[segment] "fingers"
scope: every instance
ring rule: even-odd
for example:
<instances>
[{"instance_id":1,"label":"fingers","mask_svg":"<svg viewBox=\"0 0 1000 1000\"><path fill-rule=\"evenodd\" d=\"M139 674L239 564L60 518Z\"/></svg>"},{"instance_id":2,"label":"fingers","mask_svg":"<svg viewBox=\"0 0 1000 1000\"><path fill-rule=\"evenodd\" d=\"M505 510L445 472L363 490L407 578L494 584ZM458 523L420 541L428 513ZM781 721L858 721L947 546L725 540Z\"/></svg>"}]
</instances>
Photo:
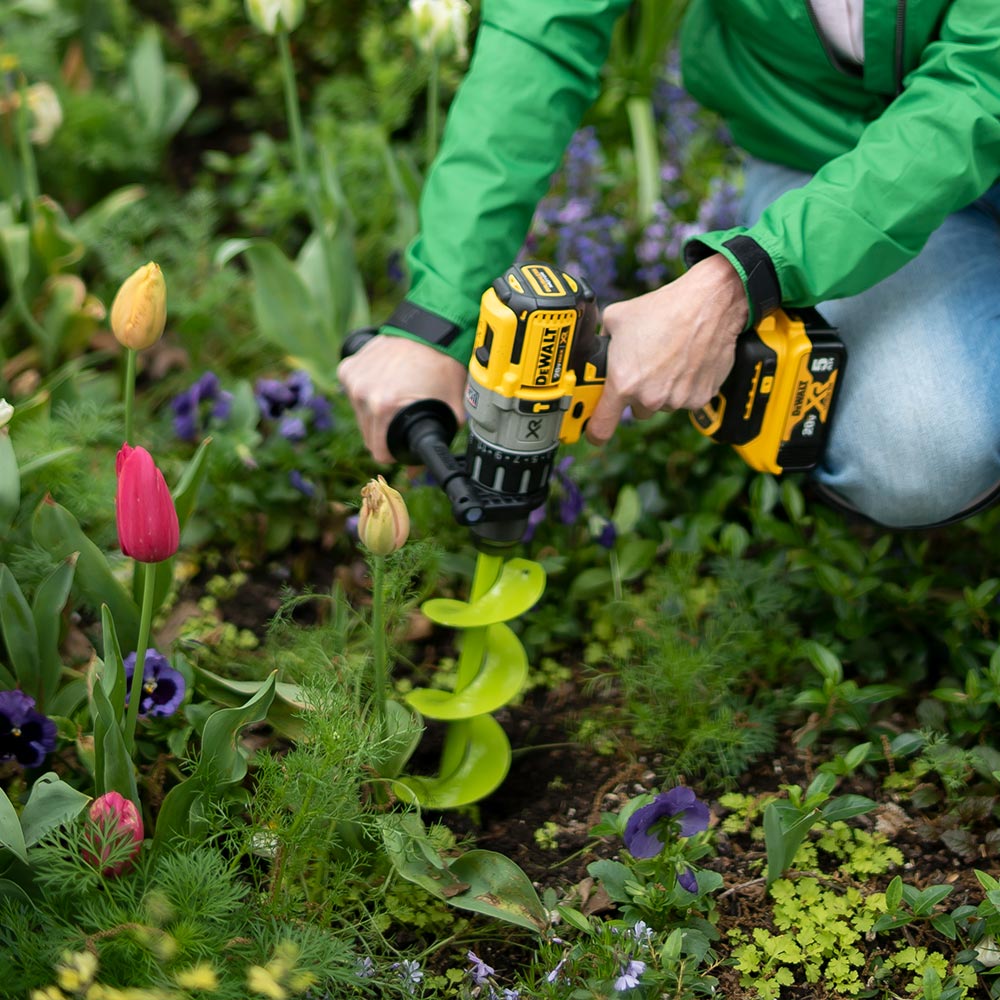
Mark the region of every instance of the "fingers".
<instances>
[{"instance_id":1,"label":"fingers","mask_svg":"<svg viewBox=\"0 0 1000 1000\"><path fill-rule=\"evenodd\" d=\"M618 426L627 403L614 389L606 384L604 391L586 427L586 437L589 442L596 445L605 444L613 435Z\"/></svg>"}]
</instances>

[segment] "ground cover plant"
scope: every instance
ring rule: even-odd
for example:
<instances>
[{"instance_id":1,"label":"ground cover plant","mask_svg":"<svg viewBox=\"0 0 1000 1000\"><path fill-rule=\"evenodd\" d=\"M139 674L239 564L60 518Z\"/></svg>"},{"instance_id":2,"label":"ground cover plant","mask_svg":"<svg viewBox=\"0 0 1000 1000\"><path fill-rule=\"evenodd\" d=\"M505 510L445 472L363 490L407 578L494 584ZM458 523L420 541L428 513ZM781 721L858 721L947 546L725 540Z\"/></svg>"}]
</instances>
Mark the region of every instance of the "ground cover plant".
<instances>
[{"instance_id":1,"label":"ground cover plant","mask_svg":"<svg viewBox=\"0 0 1000 1000\"><path fill-rule=\"evenodd\" d=\"M887 532L821 505L802 478L758 476L675 414L625 426L603 450L581 443L561 451L551 495L509 561L480 561L442 494L418 469L378 469L366 456L334 374L343 336L389 313L406 288L402 265L422 181L475 33L478 8L444 0L137 5L35 0L0 9L0 996L13 998L388 997L958 998L1000 996L1000 796L997 511L926 533ZM538 211L523 253L587 275L603 303L656 286L678 272L684 237L734 220L741 168L723 130L682 93L670 39L675 25L642 1L619 26L602 88Z\"/></svg>"}]
</instances>

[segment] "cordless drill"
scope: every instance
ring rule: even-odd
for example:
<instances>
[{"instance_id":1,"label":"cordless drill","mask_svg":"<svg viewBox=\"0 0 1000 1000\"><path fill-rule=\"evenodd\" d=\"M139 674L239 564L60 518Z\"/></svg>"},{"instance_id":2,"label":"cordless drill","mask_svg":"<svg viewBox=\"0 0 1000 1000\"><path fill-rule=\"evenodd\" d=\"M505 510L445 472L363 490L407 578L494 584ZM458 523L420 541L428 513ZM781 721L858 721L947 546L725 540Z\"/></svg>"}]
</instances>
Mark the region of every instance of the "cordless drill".
<instances>
[{"instance_id":1,"label":"cordless drill","mask_svg":"<svg viewBox=\"0 0 1000 1000\"><path fill-rule=\"evenodd\" d=\"M478 547L489 552L516 544L523 535L529 513L546 501L557 447L578 440L601 395L605 381L608 338L597 334L597 302L587 283L545 263L524 263L511 266L483 295L465 392L469 431L465 456L455 456L450 447L458 426L450 407L438 400L422 400L403 408L391 421L387 435L388 450L401 462L425 465L449 497L457 521L469 526ZM733 446L752 468L773 473L811 469L820 461L847 353L836 332L813 310L775 311L737 339L733 366L715 399L690 415L699 432ZM363 329L349 337L342 350L345 356L357 351L375 332Z\"/></svg>"},{"instance_id":2,"label":"cordless drill","mask_svg":"<svg viewBox=\"0 0 1000 1000\"><path fill-rule=\"evenodd\" d=\"M545 502L558 445L577 441L599 399L605 379L607 338L597 336L597 302L587 283L545 263L524 263L511 266L483 295L465 394L469 433L465 456L455 456L449 448L458 426L450 407L438 400L420 400L398 411L388 427L387 442L390 453L401 462L424 465L449 497L456 520L469 527L478 548L498 552L521 541L530 512ZM364 330L350 336L342 348L345 356L357 351L374 331Z\"/></svg>"}]
</instances>

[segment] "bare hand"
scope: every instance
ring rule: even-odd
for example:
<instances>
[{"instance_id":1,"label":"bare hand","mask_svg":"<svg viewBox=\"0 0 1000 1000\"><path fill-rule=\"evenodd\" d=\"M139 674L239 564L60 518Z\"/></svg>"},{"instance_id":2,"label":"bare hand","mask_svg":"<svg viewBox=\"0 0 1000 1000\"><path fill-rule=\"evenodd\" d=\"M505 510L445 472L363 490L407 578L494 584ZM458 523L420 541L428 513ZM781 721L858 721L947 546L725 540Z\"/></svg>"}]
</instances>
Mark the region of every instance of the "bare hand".
<instances>
[{"instance_id":1,"label":"bare hand","mask_svg":"<svg viewBox=\"0 0 1000 1000\"><path fill-rule=\"evenodd\" d=\"M606 385L586 430L591 443L604 443L612 436L627 405L637 418L647 419L659 410L696 409L708 403L717 392L733 364L735 340L747 323L747 304L742 282L733 266L719 254L699 262L678 279L654 291L607 307L603 314L603 333L610 335Z\"/></svg>"},{"instance_id":2,"label":"bare hand","mask_svg":"<svg viewBox=\"0 0 1000 1000\"><path fill-rule=\"evenodd\" d=\"M338 368L338 378L353 407L366 446L376 461L390 464L394 459L387 447L386 434L393 416L409 403L428 398L442 400L450 406L460 423L465 419L463 397L467 370L457 361L430 346L395 335L383 334L375 337L355 354L341 362Z\"/></svg>"}]
</instances>

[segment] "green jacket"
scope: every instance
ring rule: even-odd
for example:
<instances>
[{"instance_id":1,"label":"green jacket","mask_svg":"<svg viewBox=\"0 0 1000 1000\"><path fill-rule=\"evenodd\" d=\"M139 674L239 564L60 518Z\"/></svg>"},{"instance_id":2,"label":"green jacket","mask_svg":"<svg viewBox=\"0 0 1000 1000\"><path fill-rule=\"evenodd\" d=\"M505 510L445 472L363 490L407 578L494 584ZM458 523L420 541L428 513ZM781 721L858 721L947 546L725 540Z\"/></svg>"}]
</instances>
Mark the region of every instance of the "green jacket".
<instances>
[{"instance_id":1,"label":"green jacket","mask_svg":"<svg viewBox=\"0 0 1000 1000\"><path fill-rule=\"evenodd\" d=\"M865 0L865 63L863 72L840 63L816 31L808 0L690 0L680 35L684 83L693 96L725 117L738 144L755 156L816 173L809 183L778 198L752 227L702 234L687 246L689 262L713 252L722 252L743 276L753 319L778 304L807 305L865 290L912 259L947 215L979 198L1000 176L1000 0ZM407 252L412 280L406 303L389 319L386 330L429 340L463 363L468 360L482 291L511 263L523 242L532 214L586 109L596 98L612 29L629 0L484 0L481 25L470 69L450 109L442 147L421 195L420 234Z\"/></svg>"}]
</instances>

